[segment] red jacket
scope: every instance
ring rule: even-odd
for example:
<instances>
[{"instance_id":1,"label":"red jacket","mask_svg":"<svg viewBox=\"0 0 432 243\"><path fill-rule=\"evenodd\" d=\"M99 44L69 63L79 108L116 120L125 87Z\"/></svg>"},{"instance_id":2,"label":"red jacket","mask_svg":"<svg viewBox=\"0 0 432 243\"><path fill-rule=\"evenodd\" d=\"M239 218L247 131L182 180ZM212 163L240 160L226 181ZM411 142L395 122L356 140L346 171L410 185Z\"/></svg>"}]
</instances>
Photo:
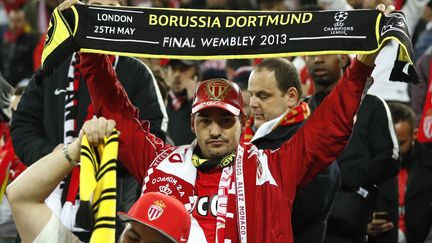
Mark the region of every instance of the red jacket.
<instances>
[{"instance_id":1,"label":"red jacket","mask_svg":"<svg viewBox=\"0 0 432 243\"><path fill-rule=\"evenodd\" d=\"M290 218L293 200L297 186L306 184L325 167L336 159L347 143L353 127L353 118L359 106L367 78L373 69L355 60L345 73L342 79L322 104L292 139L282 145L280 149L274 151L258 149L250 143L240 144L237 148L235 161L231 167L233 173L228 190L226 191L228 203L224 205L219 205L224 192L219 192L218 206L226 208L226 217L224 237L232 242L293 242ZM138 111L131 103L117 79L107 57L93 54L82 54L81 69L88 84L89 91L97 114L116 121L116 127L121 133L119 139L119 156L121 161L129 161L125 165L134 176L143 183L143 192L158 191L175 196L185 204L186 208L191 210L195 205L196 194L194 187L196 181L204 179L196 176L197 172L190 159L194 144L177 147L167 145L161 140L149 133L149 123L145 121L141 122L137 119ZM202 241L202 228L192 226L190 241ZM287 157L294 162L280 164L278 159Z\"/></svg>"}]
</instances>

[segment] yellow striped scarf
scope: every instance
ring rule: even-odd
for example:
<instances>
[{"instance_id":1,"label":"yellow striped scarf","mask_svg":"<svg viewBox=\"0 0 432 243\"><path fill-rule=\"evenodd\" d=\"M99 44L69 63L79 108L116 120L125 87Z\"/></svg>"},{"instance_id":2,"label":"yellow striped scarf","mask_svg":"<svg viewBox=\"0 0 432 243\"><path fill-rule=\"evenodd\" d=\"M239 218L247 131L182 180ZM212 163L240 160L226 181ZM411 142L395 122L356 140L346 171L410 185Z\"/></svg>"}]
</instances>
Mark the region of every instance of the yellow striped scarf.
<instances>
[{"instance_id":1,"label":"yellow striped scarf","mask_svg":"<svg viewBox=\"0 0 432 243\"><path fill-rule=\"evenodd\" d=\"M115 129L109 137L104 139L104 144L94 147L90 146L85 135L82 140L80 180L80 195L81 203L91 203L94 215L94 225L90 243L102 242L107 243L115 243L115 237L116 202L116 167L118 151L118 134Z\"/></svg>"}]
</instances>

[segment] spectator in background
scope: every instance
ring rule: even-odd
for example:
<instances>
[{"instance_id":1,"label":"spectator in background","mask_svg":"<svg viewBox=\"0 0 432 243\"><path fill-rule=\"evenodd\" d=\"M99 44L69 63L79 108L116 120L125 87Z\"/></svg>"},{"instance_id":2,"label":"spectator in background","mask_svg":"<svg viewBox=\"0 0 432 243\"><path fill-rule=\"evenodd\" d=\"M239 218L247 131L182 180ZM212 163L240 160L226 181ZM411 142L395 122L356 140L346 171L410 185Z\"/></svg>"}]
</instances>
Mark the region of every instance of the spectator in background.
<instances>
[{"instance_id":1,"label":"spectator in background","mask_svg":"<svg viewBox=\"0 0 432 243\"><path fill-rule=\"evenodd\" d=\"M25 14L27 20L28 20L31 27L31 32L38 36L45 33L48 28L50 18L53 11L62 0L28 0L28 2L24 5L23 10Z\"/></svg>"},{"instance_id":2,"label":"spectator in background","mask_svg":"<svg viewBox=\"0 0 432 243\"><path fill-rule=\"evenodd\" d=\"M80 72L80 63L79 56L75 53L49 76L44 78L43 82L40 86L36 86L35 81L31 81L13 117L11 127L11 134L16 152L25 164L29 166L47 154L68 144L76 137L85 120L92 118L95 112L91 104L85 81ZM110 64L114 67L115 71L131 98L132 104L136 105L141 111L139 115L141 119L149 120L152 125L152 130L156 136L164 139L167 123L166 111L157 84L147 66L135 58L126 57L110 56ZM48 204L55 213L59 215L66 227L74 231L81 231L77 234L84 242L90 237L90 233L75 224L83 219L75 219L73 212L79 205L75 200L77 189L70 185L79 180L78 173L74 171L54 192L48 200ZM133 202L137 200L138 184L123 167L119 166L117 174L117 211L128 211ZM87 4L96 4L101 5L114 3L118 6L124 5L125 1L90 0ZM121 234L123 225L118 220L116 233Z\"/></svg>"},{"instance_id":3,"label":"spectator in background","mask_svg":"<svg viewBox=\"0 0 432 243\"><path fill-rule=\"evenodd\" d=\"M370 95L365 96L355 118L353 133L349 142L345 149L337 159L341 174L341 189L337 192L335 201L329 217L325 242L332 243L342 242L347 243L361 243L366 242L366 232L370 214L373 208L369 204L374 201L371 197L374 193L374 185L379 183L397 174L399 163L399 154L397 141L388 108L385 102L377 97ZM310 107L313 112L338 82L349 59L348 55L315 55L306 57L307 68L314 81L315 93L308 102ZM393 222L397 224L396 217Z\"/></svg>"},{"instance_id":4,"label":"spectator in background","mask_svg":"<svg viewBox=\"0 0 432 243\"><path fill-rule=\"evenodd\" d=\"M35 36L29 33L28 23L22 10L12 10L9 14L9 29L4 34L0 52L2 62L0 66L1 70L4 74L5 78L13 87L24 78L29 78L33 73L33 61L32 57L33 51L36 45L37 39Z\"/></svg>"},{"instance_id":5,"label":"spectator in background","mask_svg":"<svg viewBox=\"0 0 432 243\"><path fill-rule=\"evenodd\" d=\"M14 89L5 81L0 72L0 243L14 243L17 233L16 227L11 214L11 210L8 201L4 196L4 194L7 184L21 174L26 168L17 157L14 152L9 132L9 124L11 113L14 109L16 104L12 95Z\"/></svg>"},{"instance_id":6,"label":"spectator in background","mask_svg":"<svg viewBox=\"0 0 432 243\"><path fill-rule=\"evenodd\" d=\"M229 80L234 80L234 77L244 69L251 69L252 63L250 59L230 59L226 61L225 72L226 70L226 78Z\"/></svg>"},{"instance_id":7,"label":"spectator in background","mask_svg":"<svg viewBox=\"0 0 432 243\"><path fill-rule=\"evenodd\" d=\"M167 111L169 120L168 127L168 134L174 142L175 145L190 143L195 139L195 136L191 129L189 122L191 118L191 111L193 94L196 83L200 80L200 69L199 62L195 61L181 60L171 60L168 64L167 82L170 87L170 91L168 93L168 98Z\"/></svg>"},{"instance_id":8,"label":"spectator in background","mask_svg":"<svg viewBox=\"0 0 432 243\"><path fill-rule=\"evenodd\" d=\"M401 169L398 175L399 193L399 228L405 237L407 243L423 243L427 236L432 225L432 158L432 143L427 143L423 144L416 141L417 135L417 130L415 126L415 114L408 106L401 104L395 103L389 105L395 127L397 137L400 145L401 159Z\"/></svg>"},{"instance_id":9,"label":"spectator in background","mask_svg":"<svg viewBox=\"0 0 432 243\"><path fill-rule=\"evenodd\" d=\"M411 102L411 107L414 111L416 115L416 126L419 130L418 138L420 142L432 142L432 78L430 74L431 70L432 55L431 53L427 53L421 57L417 63L417 68L421 81L419 85L410 85L410 90L412 99Z\"/></svg>"},{"instance_id":10,"label":"spectator in background","mask_svg":"<svg viewBox=\"0 0 432 243\"><path fill-rule=\"evenodd\" d=\"M251 115L250 106L250 99L251 95L247 89L249 78L250 75L252 70L252 66L248 66L250 67L243 67L237 70L239 71L234 75L233 80L240 87L243 99L243 109L246 115L247 118Z\"/></svg>"},{"instance_id":11,"label":"spectator in background","mask_svg":"<svg viewBox=\"0 0 432 243\"><path fill-rule=\"evenodd\" d=\"M279 149L282 144L290 139L303 125L310 113L307 103L299 101L302 93L298 74L296 69L287 59L267 59L255 66L250 77L248 89L251 95L250 106L252 114L246 124L243 140L247 142L251 142L260 149ZM340 183L340 176L338 164L334 162L324 170L306 186L297 189L292 211L292 226L295 243L308 243L312 242L319 243L324 239L328 216ZM288 158L279 163L293 163Z\"/></svg>"}]
</instances>

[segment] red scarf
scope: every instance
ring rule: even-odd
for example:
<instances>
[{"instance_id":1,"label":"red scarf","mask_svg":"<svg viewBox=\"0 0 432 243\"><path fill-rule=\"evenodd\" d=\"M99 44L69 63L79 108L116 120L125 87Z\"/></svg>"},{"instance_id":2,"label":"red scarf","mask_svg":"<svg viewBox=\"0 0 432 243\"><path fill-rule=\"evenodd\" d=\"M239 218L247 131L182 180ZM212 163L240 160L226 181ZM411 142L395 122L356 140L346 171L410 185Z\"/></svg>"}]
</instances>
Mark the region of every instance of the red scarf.
<instances>
[{"instance_id":1,"label":"red scarf","mask_svg":"<svg viewBox=\"0 0 432 243\"><path fill-rule=\"evenodd\" d=\"M272 129L273 130L278 127L281 126L286 126L298 123L303 121L308 118L310 114L310 110L308 104L305 102L301 102L299 105L292 109L288 112L285 115ZM250 142L255 134L252 128L254 123L254 120L252 115L248 120L246 124L245 131L244 133L242 142Z\"/></svg>"},{"instance_id":2,"label":"red scarf","mask_svg":"<svg viewBox=\"0 0 432 243\"><path fill-rule=\"evenodd\" d=\"M432 61L430 64L429 75L429 77L426 96L425 101L423 107L423 111L419 126L418 137L418 141L422 143L431 142L432 142Z\"/></svg>"}]
</instances>

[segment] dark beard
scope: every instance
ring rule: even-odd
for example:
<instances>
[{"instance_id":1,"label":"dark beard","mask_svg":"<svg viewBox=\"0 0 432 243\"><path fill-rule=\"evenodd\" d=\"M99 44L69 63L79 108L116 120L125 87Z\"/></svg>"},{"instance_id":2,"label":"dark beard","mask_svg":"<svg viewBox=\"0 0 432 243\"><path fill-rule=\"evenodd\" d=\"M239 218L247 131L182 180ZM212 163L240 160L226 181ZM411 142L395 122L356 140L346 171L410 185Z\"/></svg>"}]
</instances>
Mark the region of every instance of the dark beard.
<instances>
[{"instance_id":1,"label":"dark beard","mask_svg":"<svg viewBox=\"0 0 432 243\"><path fill-rule=\"evenodd\" d=\"M314 78L314 82L318 85L326 87L328 87L334 84L335 82L336 84L336 81L324 79L325 78Z\"/></svg>"}]
</instances>

